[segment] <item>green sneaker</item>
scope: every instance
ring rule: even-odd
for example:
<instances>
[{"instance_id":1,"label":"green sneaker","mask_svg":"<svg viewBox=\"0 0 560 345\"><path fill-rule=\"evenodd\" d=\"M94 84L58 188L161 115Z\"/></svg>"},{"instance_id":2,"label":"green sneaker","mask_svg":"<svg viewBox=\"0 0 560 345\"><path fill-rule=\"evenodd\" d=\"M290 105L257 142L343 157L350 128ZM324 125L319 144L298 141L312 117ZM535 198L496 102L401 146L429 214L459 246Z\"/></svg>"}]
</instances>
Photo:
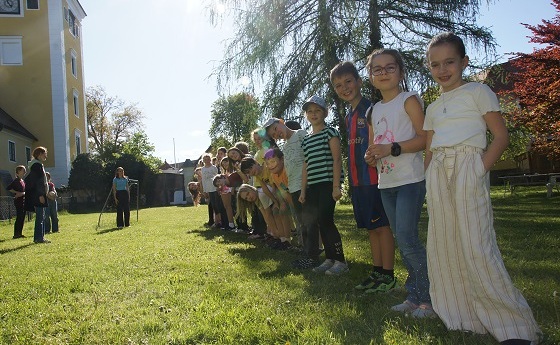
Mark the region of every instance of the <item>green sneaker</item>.
<instances>
[{"instance_id":1,"label":"green sneaker","mask_svg":"<svg viewBox=\"0 0 560 345\"><path fill-rule=\"evenodd\" d=\"M366 278L363 282L356 286L355 285L355 289L360 290L366 290L372 288L381 275L379 272L373 272L371 275Z\"/></svg>"},{"instance_id":2,"label":"green sneaker","mask_svg":"<svg viewBox=\"0 0 560 345\"><path fill-rule=\"evenodd\" d=\"M367 293L371 293L388 292L393 289L397 287L397 278L386 275L380 275L373 286L369 288L364 292Z\"/></svg>"}]
</instances>

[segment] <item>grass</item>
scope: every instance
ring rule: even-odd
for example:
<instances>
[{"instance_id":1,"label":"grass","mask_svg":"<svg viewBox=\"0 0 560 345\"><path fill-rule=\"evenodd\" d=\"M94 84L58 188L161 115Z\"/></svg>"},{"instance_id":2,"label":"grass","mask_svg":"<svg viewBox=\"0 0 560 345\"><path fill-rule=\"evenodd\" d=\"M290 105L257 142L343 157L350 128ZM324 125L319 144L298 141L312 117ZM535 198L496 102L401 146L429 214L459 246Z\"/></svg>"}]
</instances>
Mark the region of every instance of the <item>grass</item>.
<instances>
[{"instance_id":1,"label":"grass","mask_svg":"<svg viewBox=\"0 0 560 345\"><path fill-rule=\"evenodd\" d=\"M206 207L171 207L140 210L139 223L134 219L131 227L120 230L109 228L95 229L98 214L60 214L61 233L48 235L52 243L35 245L32 241L32 224L25 224L24 234L29 238L12 240L12 224L0 223L0 344L400 344L497 344L492 337L447 330L439 320L416 320L388 311L389 306L401 302L406 294L401 290L382 295L365 295L352 288L368 274L370 263L366 233L355 229L351 206L339 204L336 215L351 270L348 275L336 278L291 269L290 262L297 257L297 253L272 251L259 242L248 241L244 235L205 229L201 226L207 219ZM527 188L512 196L503 194L498 188L493 195L497 234L503 257L514 282L527 299L544 334L544 344L560 344L560 259L560 196L547 200L542 190ZM406 278L404 269L398 258L397 275L401 282ZM425 212L420 223L425 235L427 220Z\"/></svg>"}]
</instances>

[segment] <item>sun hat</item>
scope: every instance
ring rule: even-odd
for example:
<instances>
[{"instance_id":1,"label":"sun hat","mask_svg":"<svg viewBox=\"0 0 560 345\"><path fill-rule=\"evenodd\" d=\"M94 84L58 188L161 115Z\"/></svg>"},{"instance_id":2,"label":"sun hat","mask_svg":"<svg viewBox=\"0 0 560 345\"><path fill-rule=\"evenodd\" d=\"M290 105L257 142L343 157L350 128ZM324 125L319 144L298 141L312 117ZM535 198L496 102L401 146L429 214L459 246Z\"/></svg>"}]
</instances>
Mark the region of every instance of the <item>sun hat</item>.
<instances>
[{"instance_id":1,"label":"sun hat","mask_svg":"<svg viewBox=\"0 0 560 345\"><path fill-rule=\"evenodd\" d=\"M324 99L316 95L314 95L311 97L303 104L302 108L305 112L310 104L315 104L319 106L325 110L326 111L327 111L327 107L326 103Z\"/></svg>"}]
</instances>

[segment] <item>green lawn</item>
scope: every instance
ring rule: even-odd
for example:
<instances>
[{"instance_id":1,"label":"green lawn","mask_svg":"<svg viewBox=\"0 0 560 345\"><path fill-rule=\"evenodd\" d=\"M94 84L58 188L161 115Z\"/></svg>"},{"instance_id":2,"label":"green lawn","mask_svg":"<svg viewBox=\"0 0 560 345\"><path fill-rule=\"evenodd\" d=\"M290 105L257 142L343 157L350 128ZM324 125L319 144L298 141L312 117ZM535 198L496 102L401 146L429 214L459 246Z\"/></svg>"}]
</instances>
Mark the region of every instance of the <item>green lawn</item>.
<instances>
[{"instance_id":1,"label":"green lawn","mask_svg":"<svg viewBox=\"0 0 560 345\"><path fill-rule=\"evenodd\" d=\"M406 294L401 290L381 295L365 295L352 288L368 274L370 262L366 232L355 229L350 205L337 206L336 214L351 272L343 277L331 277L292 269L289 264L299 254L268 249L259 241L250 241L243 235L202 228L207 216L206 206L141 209L138 223L133 213L132 227L121 230L109 228L96 229L98 214L60 214L61 233L48 235L51 244L32 244L32 224L25 224L24 234L29 238L12 240L12 224L0 223L0 344L457 344L496 344L492 337L447 331L439 320L416 320L387 310L391 305L402 302ZM544 190L526 188L511 196L498 189L493 195L497 233L505 263L516 285L527 299L544 334L544 344L560 344L560 196L547 200ZM404 268L397 258L397 275L402 283L405 277ZM427 222L425 214L420 225L424 236Z\"/></svg>"}]
</instances>

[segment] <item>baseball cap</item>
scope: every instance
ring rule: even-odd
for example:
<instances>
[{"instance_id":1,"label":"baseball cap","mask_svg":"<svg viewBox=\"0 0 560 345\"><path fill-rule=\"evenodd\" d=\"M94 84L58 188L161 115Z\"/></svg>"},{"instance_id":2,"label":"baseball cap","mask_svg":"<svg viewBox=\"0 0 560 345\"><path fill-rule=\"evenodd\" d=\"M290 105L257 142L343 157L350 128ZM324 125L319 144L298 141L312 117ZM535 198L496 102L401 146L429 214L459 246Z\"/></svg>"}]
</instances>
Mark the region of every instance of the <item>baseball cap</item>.
<instances>
[{"instance_id":1,"label":"baseball cap","mask_svg":"<svg viewBox=\"0 0 560 345\"><path fill-rule=\"evenodd\" d=\"M266 130L269 127L276 123L280 122L280 119L276 118L269 118L264 124L262 127Z\"/></svg>"},{"instance_id":2,"label":"baseball cap","mask_svg":"<svg viewBox=\"0 0 560 345\"><path fill-rule=\"evenodd\" d=\"M316 95L314 95L311 97L303 104L302 109L305 111L310 104L315 104L321 107L326 111L327 110L327 106L325 100L322 98Z\"/></svg>"}]
</instances>

